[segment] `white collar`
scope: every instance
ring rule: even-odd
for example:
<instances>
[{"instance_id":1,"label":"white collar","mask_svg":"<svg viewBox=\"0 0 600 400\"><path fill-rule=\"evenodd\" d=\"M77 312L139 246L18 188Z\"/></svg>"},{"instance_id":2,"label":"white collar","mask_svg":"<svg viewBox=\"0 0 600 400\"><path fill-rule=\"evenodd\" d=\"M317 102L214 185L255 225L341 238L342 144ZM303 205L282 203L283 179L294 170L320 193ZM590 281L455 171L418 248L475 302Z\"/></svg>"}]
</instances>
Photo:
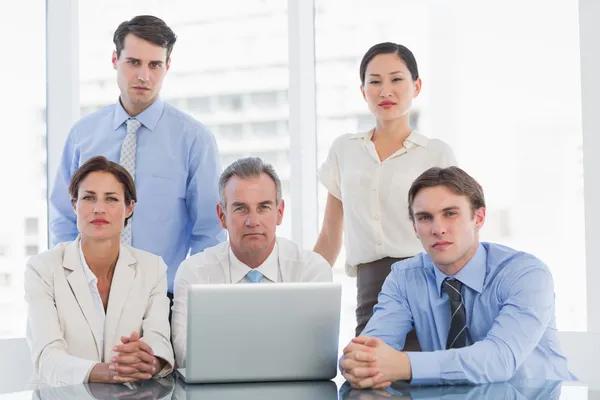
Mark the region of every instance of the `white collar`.
<instances>
[{"instance_id":1,"label":"white collar","mask_svg":"<svg viewBox=\"0 0 600 400\"><path fill-rule=\"evenodd\" d=\"M262 275L273 282L278 282L278 269L279 265L278 260L278 244L276 239L275 245L271 253L265 261L260 266L254 269L264 274ZM238 259L231 249L231 246L228 246L231 276L231 283L239 283L252 269Z\"/></svg>"},{"instance_id":2,"label":"white collar","mask_svg":"<svg viewBox=\"0 0 600 400\"><path fill-rule=\"evenodd\" d=\"M79 252L82 266L83 266L84 273L88 282L88 284L92 283L97 284L98 279L95 275L91 270L85 259L82 249L81 241L79 241Z\"/></svg>"}]
</instances>

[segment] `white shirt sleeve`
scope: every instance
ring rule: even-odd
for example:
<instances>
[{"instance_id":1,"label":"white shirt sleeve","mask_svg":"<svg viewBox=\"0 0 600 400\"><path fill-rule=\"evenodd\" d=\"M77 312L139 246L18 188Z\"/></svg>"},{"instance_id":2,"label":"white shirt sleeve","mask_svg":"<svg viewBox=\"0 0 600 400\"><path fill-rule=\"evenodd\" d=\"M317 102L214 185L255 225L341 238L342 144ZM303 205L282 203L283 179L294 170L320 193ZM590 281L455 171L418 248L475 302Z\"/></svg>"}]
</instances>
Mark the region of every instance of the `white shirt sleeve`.
<instances>
[{"instance_id":1,"label":"white shirt sleeve","mask_svg":"<svg viewBox=\"0 0 600 400\"><path fill-rule=\"evenodd\" d=\"M197 278L193 271L194 268L189 259L182 262L177 271L174 283L174 297L173 301L171 326L172 332L172 342L175 354L176 365L180 368L185 368L186 362L187 328L188 298L188 289L190 285L197 283Z\"/></svg>"},{"instance_id":2,"label":"white shirt sleeve","mask_svg":"<svg viewBox=\"0 0 600 400\"><path fill-rule=\"evenodd\" d=\"M319 169L318 174L319 180L328 191L331 194L340 200L342 196L341 187L340 168L337 156L340 139L338 138L333 143L330 148L327 158Z\"/></svg>"},{"instance_id":3,"label":"white shirt sleeve","mask_svg":"<svg viewBox=\"0 0 600 400\"><path fill-rule=\"evenodd\" d=\"M451 147L448 145L444 143L444 144L439 162L438 166L441 168L446 168L452 166L457 166L457 161L454 153Z\"/></svg>"},{"instance_id":4,"label":"white shirt sleeve","mask_svg":"<svg viewBox=\"0 0 600 400\"><path fill-rule=\"evenodd\" d=\"M307 254L306 260L307 264L302 278L302 282L333 282L333 278L332 269L328 262L319 254L315 253L311 251L307 251L308 255Z\"/></svg>"}]
</instances>

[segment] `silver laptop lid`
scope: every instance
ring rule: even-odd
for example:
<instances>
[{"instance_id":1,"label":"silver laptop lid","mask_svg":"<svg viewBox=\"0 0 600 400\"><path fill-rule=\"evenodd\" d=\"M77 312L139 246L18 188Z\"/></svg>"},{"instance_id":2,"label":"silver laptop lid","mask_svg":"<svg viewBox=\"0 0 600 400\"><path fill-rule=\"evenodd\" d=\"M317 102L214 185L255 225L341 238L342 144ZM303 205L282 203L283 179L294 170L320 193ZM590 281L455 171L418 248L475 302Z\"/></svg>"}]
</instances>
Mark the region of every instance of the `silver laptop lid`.
<instances>
[{"instance_id":1,"label":"silver laptop lid","mask_svg":"<svg viewBox=\"0 0 600 400\"><path fill-rule=\"evenodd\" d=\"M189 287L188 300L188 323L186 377L186 382L239 382L330 379L336 376L337 367L341 290L340 283L279 283L275 284L245 284L193 285Z\"/></svg>"}]
</instances>

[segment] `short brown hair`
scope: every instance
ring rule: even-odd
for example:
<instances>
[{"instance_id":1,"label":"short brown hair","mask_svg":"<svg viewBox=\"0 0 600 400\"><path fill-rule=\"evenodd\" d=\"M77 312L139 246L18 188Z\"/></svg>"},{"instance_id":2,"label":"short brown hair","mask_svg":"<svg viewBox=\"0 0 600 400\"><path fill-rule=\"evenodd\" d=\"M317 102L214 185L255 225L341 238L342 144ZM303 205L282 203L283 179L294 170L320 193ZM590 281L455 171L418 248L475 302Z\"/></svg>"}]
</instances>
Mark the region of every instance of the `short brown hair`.
<instances>
[{"instance_id":1,"label":"short brown hair","mask_svg":"<svg viewBox=\"0 0 600 400\"><path fill-rule=\"evenodd\" d=\"M71 178L68 190L73 205L77 200L79 187L82 181L92 172L104 172L112 174L123 186L126 206L128 206L132 199L135 203L137 201L136 190L133 178L125 168L118 164L109 160L102 156L97 156L90 159L78 168ZM125 227L133 213L125 219Z\"/></svg>"},{"instance_id":2,"label":"short brown hair","mask_svg":"<svg viewBox=\"0 0 600 400\"><path fill-rule=\"evenodd\" d=\"M473 212L480 208L485 207L485 201L483 189L477 181L463 170L455 166L446 168L432 167L421 174L411 185L408 196L408 210L410 219L414 224L413 204L415 197L422 189L439 186L445 186L457 195L463 195L469 198Z\"/></svg>"},{"instance_id":3,"label":"short brown hair","mask_svg":"<svg viewBox=\"0 0 600 400\"><path fill-rule=\"evenodd\" d=\"M130 20L122 22L116 30L113 37L113 41L115 45L117 58L119 58L124 45L126 36L130 33L141 39L145 40L166 49L167 51L166 61L168 61L177 38L174 32L166 24L163 20L157 17L149 15L139 15Z\"/></svg>"}]
</instances>

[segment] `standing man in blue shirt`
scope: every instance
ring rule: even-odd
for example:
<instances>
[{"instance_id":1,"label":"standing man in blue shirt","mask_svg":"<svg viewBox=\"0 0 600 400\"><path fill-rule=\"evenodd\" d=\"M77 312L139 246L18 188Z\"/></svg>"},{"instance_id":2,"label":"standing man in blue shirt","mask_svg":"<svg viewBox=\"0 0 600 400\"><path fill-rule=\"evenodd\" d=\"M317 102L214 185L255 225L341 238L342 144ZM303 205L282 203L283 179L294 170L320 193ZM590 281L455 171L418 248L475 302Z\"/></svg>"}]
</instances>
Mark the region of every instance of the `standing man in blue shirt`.
<instances>
[{"instance_id":1,"label":"standing man in blue shirt","mask_svg":"<svg viewBox=\"0 0 600 400\"><path fill-rule=\"evenodd\" d=\"M416 233L426 252L394 265L382 288L373 316L360 337L356 338L346 347L340 364L344 377L356 388L387 387L391 382L403 380L416 384L488 383L519 379L562 380L574 379L567 367L567 360L561 353L556 329L554 288L552 276L547 266L534 256L495 244L479 242L479 231L484 224L486 212L483 188L470 176L458 167L428 169L413 182L408 195L408 212ZM406 334L414 328L423 352L403 352Z\"/></svg>"},{"instance_id":2,"label":"standing man in blue shirt","mask_svg":"<svg viewBox=\"0 0 600 400\"><path fill-rule=\"evenodd\" d=\"M159 95L163 80L170 66L170 55L176 40L174 32L159 18L145 15L136 17L119 25L114 34L115 51L112 56L112 64L117 73L117 81L120 91L119 101L83 118L74 125L67 139L51 196L51 230L53 243L75 240L77 233L76 218L67 190L70 178L80 165L94 156L101 155L124 166L134 176L138 199L135 214L123 232L122 241L135 247L162 256L168 267L168 290L171 296L176 269L190 251L194 254L225 240L225 234L214 211L219 200L218 187L221 165L215 138L206 127L188 115L161 100Z\"/></svg>"}]
</instances>

